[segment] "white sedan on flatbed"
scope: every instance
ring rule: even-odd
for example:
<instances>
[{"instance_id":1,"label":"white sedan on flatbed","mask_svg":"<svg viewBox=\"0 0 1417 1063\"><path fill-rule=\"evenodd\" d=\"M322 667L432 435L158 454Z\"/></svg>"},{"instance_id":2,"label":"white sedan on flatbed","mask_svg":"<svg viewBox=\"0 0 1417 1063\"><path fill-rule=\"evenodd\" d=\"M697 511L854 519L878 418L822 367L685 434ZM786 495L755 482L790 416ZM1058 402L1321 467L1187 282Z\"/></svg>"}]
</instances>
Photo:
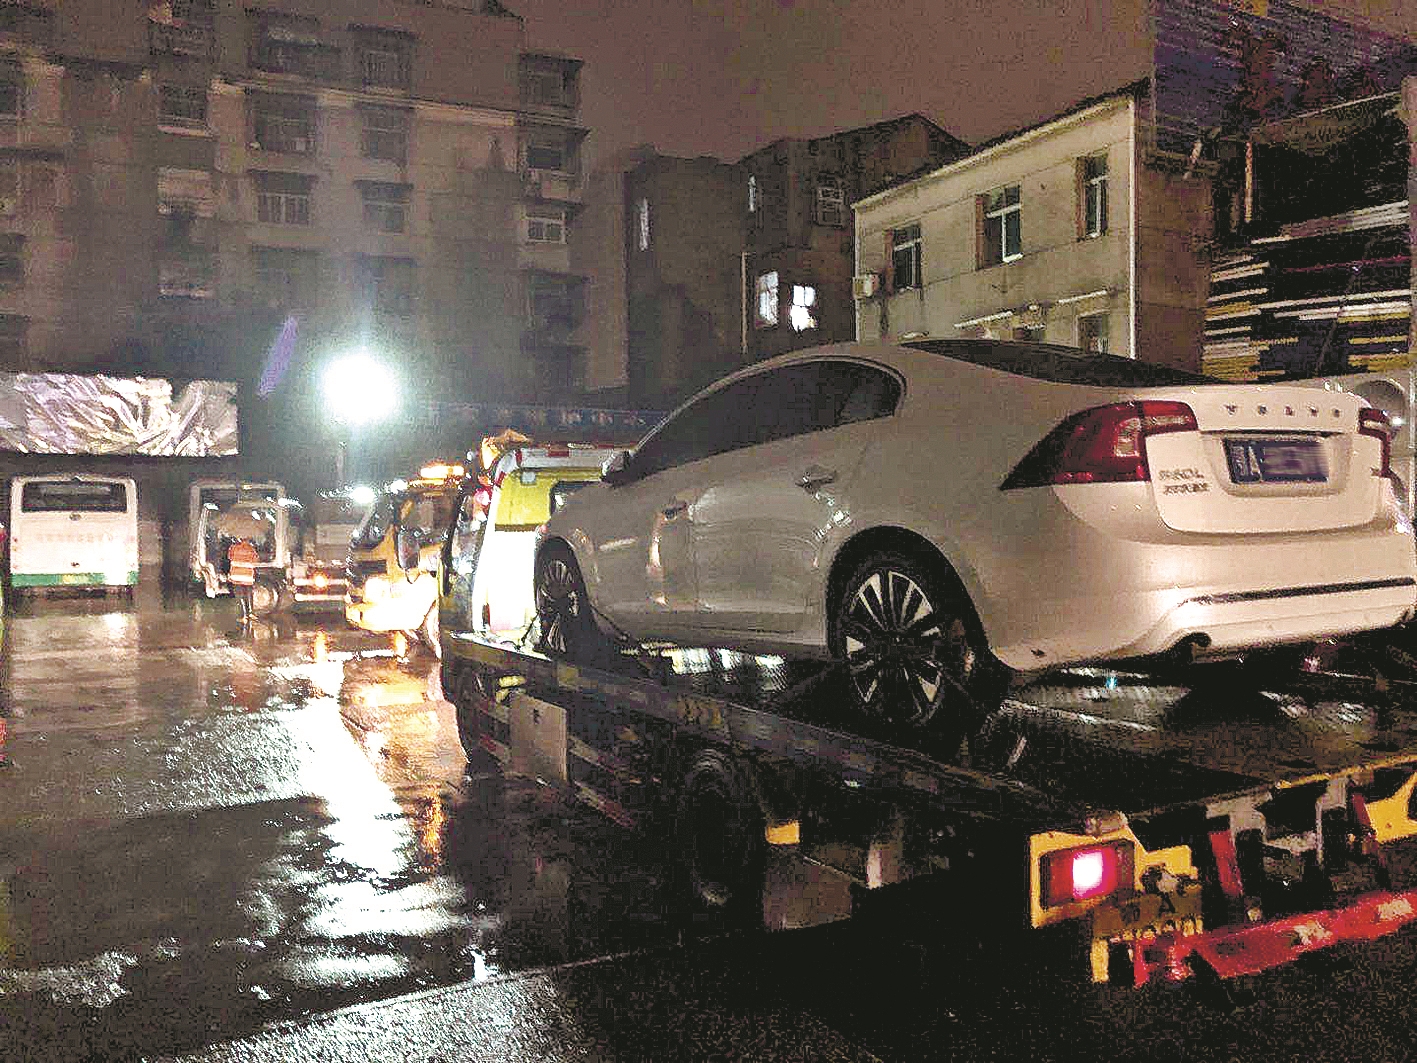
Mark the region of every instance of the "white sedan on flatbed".
<instances>
[{"instance_id":1,"label":"white sedan on flatbed","mask_svg":"<svg viewBox=\"0 0 1417 1063\"><path fill-rule=\"evenodd\" d=\"M1204 659L1391 626L1412 618L1417 602L1417 550L1392 488L1388 420L1354 395L1279 385L1233 385L1137 361L1042 344L956 340L836 345L790 354L743 369L697 394L549 520L539 545L535 579L543 643L551 652L576 656L611 637L844 660L852 689L866 711L918 726L943 711L965 718L998 688L999 663L1016 672L1177 653Z\"/></svg>"}]
</instances>

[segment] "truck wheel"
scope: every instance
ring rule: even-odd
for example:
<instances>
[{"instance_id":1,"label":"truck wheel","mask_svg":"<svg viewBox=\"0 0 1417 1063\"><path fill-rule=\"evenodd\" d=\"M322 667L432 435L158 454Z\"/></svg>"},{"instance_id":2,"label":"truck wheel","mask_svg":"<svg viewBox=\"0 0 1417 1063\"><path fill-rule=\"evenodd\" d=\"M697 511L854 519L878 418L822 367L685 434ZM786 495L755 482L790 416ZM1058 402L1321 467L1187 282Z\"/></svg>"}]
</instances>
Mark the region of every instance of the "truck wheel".
<instances>
[{"instance_id":1,"label":"truck wheel","mask_svg":"<svg viewBox=\"0 0 1417 1063\"><path fill-rule=\"evenodd\" d=\"M463 667L450 691L455 711L455 716L460 743L469 762L486 755L480 743L481 730L478 710L474 701L488 696L487 684L481 672L473 667Z\"/></svg>"},{"instance_id":2,"label":"truck wheel","mask_svg":"<svg viewBox=\"0 0 1417 1063\"><path fill-rule=\"evenodd\" d=\"M270 583L259 580L249 589L249 604L250 614L257 617L266 617L276 612L280 605L281 593L278 587Z\"/></svg>"},{"instance_id":3,"label":"truck wheel","mask_svg":"<svg viewBox=\"0 0 1417 1063\"><path fill-rule=\"evenodd\" d=\"M424 619L419 630L420 637L432 652L435 658L441 660L442 656L438 610L438 604L435 600Z\"/></svg>"},{"instance_id":4,"label":"truck wheel","mask_svg":"<svg viewBox=\"0 0 1417 1063\"><path fill-rule=\"evenodd\" d=\"M593 620L589 598L577 563L567 546L557 543L547 547L537 561L534 584L535 605L541 633L538 647L554 657L591 662L604 655L609 643Z\"/></svg>"},{"instance_id":5,"label":"truck wheel","mask_svg":"<svg viewBox=\"0 0 1417 1063\"><path fill-rule=\"evenodd\" d=\"M729 756L712 749L698 753L684 775L676 804L674 826L675 843L682 879L690 902L700 911L725 916L736 922L761 921L764 848L764 822L751 788Z\"/></svg>"},{"instance_id":6,"label":"truck wheel","mask_svg":"<svg viewBox=\"0 0 1417 1063\"><path fill-rule=\"evenodd\" d=\"M971 733L996 709L1007 687L1007 673L990 653L965 593L941 566L901 551L881 551L866 558L851 575L831 618L830 649L833 657L847 666L852 695L865 714L890 725L915 731L931 724L942 735L955 740Z\"/></svg>"}]
</instances>

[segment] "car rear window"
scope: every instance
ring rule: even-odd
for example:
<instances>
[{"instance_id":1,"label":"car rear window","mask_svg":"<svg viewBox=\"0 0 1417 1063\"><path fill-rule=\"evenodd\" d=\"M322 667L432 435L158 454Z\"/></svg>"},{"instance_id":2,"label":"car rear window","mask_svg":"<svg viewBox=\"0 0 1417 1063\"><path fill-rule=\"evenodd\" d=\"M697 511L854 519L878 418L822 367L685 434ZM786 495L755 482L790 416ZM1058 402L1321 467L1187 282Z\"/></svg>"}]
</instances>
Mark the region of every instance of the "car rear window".
<instances>
[{"instance_id":1,"label":"car rear window","mask_svg":"<svg viewBox=\"0 0 1417 1063\"><path fill-rule=\"evenodd\" d=\"M1101 386L1133 387L1217 383L1217 379L1197 373L1108 354L1087 352L1074 348L1051 344L978 340L923 340L903 344L908 347L1035 379L1053 382Z\"/></svg>"},{"instance_id":2,"label":"car rear window","mask_svg":"<svg viewBox=\"0 0 1417 1063\"><path fill-rule=\"evenodd\" d=\"M109 482L69 481L36 481L23 484L21 500L21 512L124 512L129 508L126 484Z\"/></svg>"}]
</instances>

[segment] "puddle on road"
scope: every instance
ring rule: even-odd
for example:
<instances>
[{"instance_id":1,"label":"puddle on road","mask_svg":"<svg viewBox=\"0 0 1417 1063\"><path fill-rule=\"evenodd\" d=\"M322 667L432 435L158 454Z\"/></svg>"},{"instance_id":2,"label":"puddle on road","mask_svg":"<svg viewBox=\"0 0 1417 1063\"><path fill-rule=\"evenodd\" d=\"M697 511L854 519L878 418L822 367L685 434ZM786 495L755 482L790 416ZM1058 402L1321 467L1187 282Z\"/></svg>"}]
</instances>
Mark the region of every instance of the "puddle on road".
<instances>
[{"instance_id":1,"label":"puddle on road","mask_svg":"<svg viewBox=\"0 0 1417 1063\"><path fill-rule=\"evenodd\" d=\"M0 831L0 953L0 1023L24 1039L84 1028L101 1003L106 1029L175 1046L292 1014L470 978L485 978L664 943L674 936L658 908L657 874L619 829L539 788L467 773L450 705L440 699L433 658L329 623L236 632L204 603L200 609L115 622L102 615L22 616L5 657L6 695L13 700L6 821Z\"/></svg>"}]
</instances>

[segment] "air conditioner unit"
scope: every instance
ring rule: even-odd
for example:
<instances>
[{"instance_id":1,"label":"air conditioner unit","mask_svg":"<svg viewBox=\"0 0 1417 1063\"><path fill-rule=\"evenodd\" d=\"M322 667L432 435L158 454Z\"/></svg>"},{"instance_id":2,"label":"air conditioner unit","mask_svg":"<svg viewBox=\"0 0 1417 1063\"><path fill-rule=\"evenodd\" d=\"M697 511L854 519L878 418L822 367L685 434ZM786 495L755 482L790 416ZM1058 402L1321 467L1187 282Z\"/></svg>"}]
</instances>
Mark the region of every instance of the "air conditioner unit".
<instances>
[{"instance_id":1,"label":"air conditioner unit","mask_svg":"<svg viewBox=\"0 0 1417 1063\"><path fill-rule=\"evenodd\" d=\"M853 297L858 300L871 298L877 294L880 288L880 274L872 272L854 276L852 281Z\"/></svg>"},{"instance_id":2,"label":"air conditioner unit","mask_svg":"<svg viewBox=\"0 0 1417 1063\"><path fill-rule=\"evenodd\" d=\"M291 143L291 151L294 153L306 153L309 149L309 141L304 138L294 138Z\"/></svg>"}]
</instances>

